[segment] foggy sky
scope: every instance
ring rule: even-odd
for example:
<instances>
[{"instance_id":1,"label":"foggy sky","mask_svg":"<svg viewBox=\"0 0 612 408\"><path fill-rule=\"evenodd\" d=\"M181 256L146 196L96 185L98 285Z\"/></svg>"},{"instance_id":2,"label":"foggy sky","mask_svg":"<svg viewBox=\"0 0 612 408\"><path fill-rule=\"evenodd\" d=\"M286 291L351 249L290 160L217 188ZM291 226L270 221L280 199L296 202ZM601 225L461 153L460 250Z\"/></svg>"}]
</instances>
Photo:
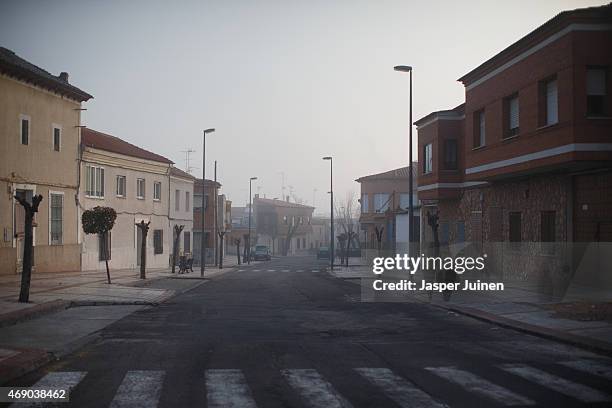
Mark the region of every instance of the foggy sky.
<instances>
[{"instance_id":1,"label":"foggy sky","mask_svg":"<svg viewBox=\"0 0 612 408\"><path fill-rule=\"evenodd\" d=\"M348 191L360 192L355 178L408 164L408 75L394 72L392 66L401 64L414 66L414 121L434 110L449 109L463 102L464 90L455 80L560 12L572 8L600 5L608 1L547 0L529 1L295 1L184 1L164 2L142 1L0 1L0 44L54 74L68 70L71 83L94 95L94 99L84 104L83 125L106 132L172 159L179 168L185 169L184 149L191 148L197 151L191 155L196 177L201 175L202 129L213 127L218 131L207 138L206 178L213 178L213 161L218 159L218 179L223 185L222 192L238 206L248 201L248 178L259 176L253 190L270 198L281 197L281 173L296 195L311 205L315 187L317 212L329 210L329 162L322 161L321 156L334 156L334 189L336 198L342 200Z\"/></svg>"}]
</instances>

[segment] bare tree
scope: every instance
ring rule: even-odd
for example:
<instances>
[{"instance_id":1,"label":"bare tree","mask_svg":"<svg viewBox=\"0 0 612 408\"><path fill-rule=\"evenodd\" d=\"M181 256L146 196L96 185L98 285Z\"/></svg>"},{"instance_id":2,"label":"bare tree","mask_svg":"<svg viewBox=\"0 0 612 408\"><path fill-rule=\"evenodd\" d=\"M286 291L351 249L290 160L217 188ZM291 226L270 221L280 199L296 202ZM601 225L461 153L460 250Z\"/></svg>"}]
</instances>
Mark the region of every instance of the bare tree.
<instances>
[{"instance_id":1,"label":"bare tree","mask_svg":"<svg viewBox=\"0 0 612 408\"><path fill-rule=\"evenodd\" d=\"M176 260L178 256L178 251L181 232L182 232L185 226L183 225L175 225L174 228L173 252L172 259L172 273L175 273Z\"/></svg>"},{"instance_id":2,"label":"bare tree","mask_svg":"<svg viewBox=\"0 0 612 408\"><path fill-rule=\"evenodd\" d=\"M221 230L217 232L220 240L218 244L219 248L218 258L219 260L219 269L223 269L223 253L224 237L226 233L226 231L225 230Z\"/></svg>"},{"instance_id":3,"label":"bare tree","mask_svg":"<svg viewBox=\"0 0 612 408\"><path fill-rule=\"evenodd\" d=\"M140 230L142 234L141 247L140 275L140 279L146 279L146 272L145 274L146 266L146 241L151 221L145 223L143 219L140 223L135 224Z\"/></svg>"},{"instance_id":4,"label":"bare tree","mask_svg":"<svg viewBox=\"0 0 612 408\"><path fill-rule=\"evenodd\" d=\"M289 250L291 245L291 242L292 238L299 227L300 223L296 221L297 217L293 216L292 218L291 216L291 223L288 228L287 231L285 238L285 245L283 249L283 256L287 256Z\"/></svg>"},{"instance_id":5,"label":"bare tree","mask_svg":"<svg viewBox=\"0 0 612 408\"><path fill-rule=\"evenodd\" d=\"M382 240L384 229L384 227L382 226L377 226L375 227L375 231L377 242L377 246L378 254L380 257L380 253L382 248Z\"/></svg>"},{"instance_id":6,"label":"bare tree","mask_svg":"<svg viewBox=\"0 0 612 408\"><path fill-rule=\"evenodd\" d=\"M345 201L339 205L335 204L336 219L343 231L343 237L346 242L344 261L346 266L349 266L349 257L351 248L353 242L358 242L358 238L356 216L357 216L355 195L354 191L349 191L346 196ZM343 243L340 244L344 247ZM342 264L343 259L341 259Z\"/></svg>"},{"instance_id":7,"label":"bare tree","mask_svg":"<svg viewBox=\"0 0 612 408\"><path fill-rule=\"evenodd\" d=\"M239 238L235 238L234 241L235 246L236 244L236 249L238 265L241 265L240 251L240 247L241 239Z\"/></svg>"},{"instance_id":8,"label":"bare tree","mask_svg":"<svg viewBox=\"0 0 612 408\"><path fill-rule=\"evenodd\" d=\"M22 273L21 286L19 298L19 302L27 303L29 300L29 294L31 279L33 252L33 221L35 213L38 212L39 203L44 199L42 195L33 196L31 205L24 197L22 197L15 195L15 198L25 210L25 225L24 232L25 236L24 241L24 252L22 266Z\"/></svg>"}]
</instances>

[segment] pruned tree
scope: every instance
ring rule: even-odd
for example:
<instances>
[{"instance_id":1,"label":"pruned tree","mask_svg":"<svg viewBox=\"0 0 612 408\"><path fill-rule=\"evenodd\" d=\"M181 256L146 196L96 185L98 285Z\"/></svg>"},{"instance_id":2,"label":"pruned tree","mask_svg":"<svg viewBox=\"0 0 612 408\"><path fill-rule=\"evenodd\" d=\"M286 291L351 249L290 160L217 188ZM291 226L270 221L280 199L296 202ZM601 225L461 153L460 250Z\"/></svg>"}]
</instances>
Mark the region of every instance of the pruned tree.
<instances>
[{"instance_id":1,"label":"pruned tree","mask_svg":"<svg viewBox=\"0 0 612 408\"><path fill-rule=\"evenodd\" d=\"M104 259L107 273L107 283L111 284L110 274L108 260L109 260L108 235L114 226L116 220L117 214L113 208L109 207L96 206L94 208L84 211L81 218L82 223L85 234L97 234L102 241L101 250L103 252L99 255Z\"/></svg>"},{"instance_id":2,"label":"pruned tree","mask_svg":"<svg viewBox=\"0 0 612 408\"><path fill-rule=\"evenodd\" d=\"M183 225L175 225L174 228L173 252L172 255L172 273L175 273L176 261L178 254L180 236L185 226Z\"/></svg>"},{"instance_id":3,"label":"pruned tree","mask_svg":"<svg viewBox=\"0 0 612 408\"><path fill-rule=\"evenodd\" d=\"M345 244L347 241L347 235L345 232L341 233L337 236L337 240L340 246L340 255L341 265L345 265L345 258L349 256L348 255L346 249Z\"/></svg>"},{"instance_id":4,"label":"pruned tree","mask_svg":"<svg viewBox=\"0 0 612 408\"><path fill-rule=\"evenodd\" d=\"M241 265L240 250L240 246L241 242L240 238L235 238L234 241L235 246L236 244L237 256L238 265Z\"/></svg>"},{"instance_id":5,"label":"pruned tree","mask_svg":"<svg viewBox=\"0 0 612 408\"><path fill-rule=\"evenodd\" d=\"M296 217L291 217L291 222L288 227L287 232L285 236L285 244L283 250L283 255L287 257L289 250L291 246L291 241L295 233L299 227L300 223L296 221Z\"/></svg>"},{"instance_id":6,"label":"pruned tree","mask_svg":"<svg viewBox=\"0 0 612 408\"><path fill-rule=\"evenodd\" d=\"M19 302L25 303L29 302L29 295L31 280L33 253L33 220L36 212L38 212L39 204L44 199L42 195L33 196L31 205L23 196L15 195L14 197L24 209L25 213L24 238L24 252L22 264L22 272L20 293L19 298Z\"/></svg>"},{"instance_id":7,"label":"pruned tree","mask_svg":"<svg viewBox=\"0 0 612 408\"><path fill-rule=\"evenodd\" d=\"M339 206L335 204L335 208L336 218L338 223L342 229L344 239L346 243L346 251L345 255L341 260L341 264L344 262L346 266L349 266L349 258L350 252L353 242L358 242L358 234L356 230L357 226L356 217L357 216L355 195L354 191L349 191L346 196L344 202Z\"/></svg>"},{"instance_id":8,"label":"pruned tree","mask_svg":"<svg viewBox=\"0 0 612 408\"><path fill-rule=\"evenodd\" d=\"M244 234L243 237L244 248L243 249L243 261L246 262L247 262L248 251L249 243L249 234Z\"/></svg>"},{"instance_id":9,"label":"pruned tree","mask_svg":"<svg viewBox=\"0 0 612 408\"><path fill-rule=\"evenodd\" d=\"M139 221L141 222L135 224L140 230L142 235L141 246L140 274L140 279L146 279L146 242L149 228L151 221L146 222L146 224L144 220Z\"/></svg>"},{"instance_id":10,"label":"pruned tree","mask_svg":"<svg viewBox=\"0 0 612 408\"><path fill-rule=\"evenodd\" d=\"M375 228L375 232L377 243L378 254L380 257L380 253L382 248L382 240L383 236L384 228L383 226L376 226Z\"/></svg>"},{"instance_id":11,"label":"pruned tree","mask_svg":"<svg viewBox=\"0 0 612 408\"><path fill-rule=\"evenodd\" d=\"M219 241L219 258L218 256L219 262L219 269L223 269L223 253L224 237L226 233L226 231L218 231Z\"/></svg>"}]
</instances>

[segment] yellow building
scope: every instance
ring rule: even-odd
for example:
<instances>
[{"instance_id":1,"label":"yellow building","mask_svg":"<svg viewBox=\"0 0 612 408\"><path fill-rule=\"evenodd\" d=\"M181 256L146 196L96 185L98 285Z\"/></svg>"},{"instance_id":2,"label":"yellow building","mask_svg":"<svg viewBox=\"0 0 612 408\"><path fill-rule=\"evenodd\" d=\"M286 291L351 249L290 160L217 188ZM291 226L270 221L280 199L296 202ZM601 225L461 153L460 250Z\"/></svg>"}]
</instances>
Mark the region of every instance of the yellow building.
<instances>
[{"instance_id":1,"label":"yellow building","mask_svg":"<svg viewBox=\"0 0 612 408\"><path fill-rule=\"evenodd\" d=\"M24 210L13 197L18 194L27 198L40 194L44 196L35 219L34 238L34 271L39 272L51 272L71 270L80 270L79 226L77 208L78 188L81 103L92 98L89 94L71 85L68 81L68 74L63 72L59 76L55 76L24 60L8 49L0 47L0 229L0 275L20 273L23 251Z\"/></svg>"}]
</instances>

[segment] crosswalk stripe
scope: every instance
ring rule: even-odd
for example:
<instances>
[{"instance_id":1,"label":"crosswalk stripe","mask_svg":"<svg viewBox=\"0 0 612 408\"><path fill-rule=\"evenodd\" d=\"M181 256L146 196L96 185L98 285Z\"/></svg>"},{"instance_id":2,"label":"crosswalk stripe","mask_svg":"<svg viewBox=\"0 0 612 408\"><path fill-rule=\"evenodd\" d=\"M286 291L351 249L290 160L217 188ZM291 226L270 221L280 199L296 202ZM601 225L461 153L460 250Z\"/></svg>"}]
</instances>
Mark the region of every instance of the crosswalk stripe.
<instances>
[{"instance_id":1,"label":"crosswalk stripe","mask_svg":"<svg viewBox=\"0 0 612 408\"><path fill-rule=\"evenodd\" d=\"M297 272L303 272L303 270L301 269L299 270L295 271Z\"/></svg>"},{"instance_id":2,"label":"crosswalk stripe","mask_svg":"<svg viewBox=\"0 0 612 408\"><path fill-rule=\"evenodd\" d=\"M275 272L275 269L269 269L266 271L271 272Z\"/></svg>"},{"instance_id":3,"label":"crosswalk stripe","mask_svg":"<svg viewBox=\"0 0 612 408\"><path fill-rule=\"evenodd\" d=\"M87 373L88 372L52 372L47 374L29 388L34 389L62 389L67 391L68 396L73 388L77 386ZM31 403L15 403L10 406L12 407L40 407L46 404L39 402L33 402Z\"/></svg>"},{"instance_id":4,"label":"crosswalk stripe","mask_svg":"<svg viewBox=\"0 0 612 408\"><path fill-rule=\"evenodd\" d=\"M260 272L262 270L258 269L255 269L252 271L256 272Z\"/></svg>"},{"instance_id":5,"label":"crosswalk stripe","mask_svg":"<svg viewBox=\"0 0 612 408\"><path fill-rule=\"evenodd\" d=\"M532 367L518 364L506 364L501 366L502 369L511 373L519 376L529 381L537 383L545 387L574 398L584 402L597 402L610 401L610 396L604 393L587 386L573 382Z\"/></svg>"},{"instance_id":6,"label":"crosswalk stripe","mask_svg":"<svg viewBox=\"0 0 612 408\"><path fill-rule=\"evenodd\" d=\"M120 408L127 407L131 408L138 407L157 407L161 394L163 379L164 381L165 371L149 370L133 370L127 372L116 393L110 405L110 408Z\"/></svg>"},{"instance_id":7,"label":"crosswalk stripe","mask_svg":"<svg viewBox=\"0 0 612 408\"><path fill-rule=\"evenodd\" d=\"M387 395L401 407L406 408L427 408L429 407L442 408L447 406L436 401L426 393L409 382L393 373L389 368L356 368L355 370L372 383L383 390Z\"/></svg>"},{"instance_id":8,"label":"crosswalk stripe","mask_svg":"<svg viewBox=\"0 0 612 408\"><path fill-rule=\"evenodd\" d=\"M328 382L314 369L287 369L282 371L282 373L292 387L297 390L306 401L307 405L314 407L339 408L348 408L352 405L347 401L334 389L332 385Z\"/></svg>"},{"instance_id":9,"label":"crosswalk stripe","mask_svg":"<svg viewBox=\"0 0 612 408\"><path fill-rule=\"evenodd\" d=\"M283 269L282 272L289 272L289 269Z\"/></svg>"},{"instance_id":10,"label":"crosswalk stripe","mask_svg":"<svg viewBox=\"0 0 612 408\"><path fill-rule=\"evenodd\" d=\"M317 269L313 269L312 272L319 272L321 271Z\"/></svg>"},{"instance_id":11,"label":"crosswalk stripe","mask_svg":"<svg viewBox=\"0 0 612 408\"><path fill-rule=\"evenodd\" d=\"M594 361L590 360L578 360L572 361L560 362L560 364L574 369L588 373L593 375L602 377L612 381L612 365Z\"/></svg>"},{"instance_id":12,"label":"crosswalk stripe","mask_svg":"<svg viewBox=\"0 0 612 408\"><path fill-rule=\"evenodd\" d=\"M253 399L245 378L240 369L210 369L206 371L206 377L207 399L209 408L239 408L257 408Z\"/></svg>"},{"instance_id":13,"label":"crosswalk stripe","mask_svg":"<svg viewBox=\"0 0 612 408\"><path fill-rule=\"evenodd\" d=\"M425 369L449 381L457 384L463 387L467 390L487 397L505 406L520 405L533 405L534 401L520 395L469 372L452 367L426 367Z\"/></svg>"}]
</instances>

